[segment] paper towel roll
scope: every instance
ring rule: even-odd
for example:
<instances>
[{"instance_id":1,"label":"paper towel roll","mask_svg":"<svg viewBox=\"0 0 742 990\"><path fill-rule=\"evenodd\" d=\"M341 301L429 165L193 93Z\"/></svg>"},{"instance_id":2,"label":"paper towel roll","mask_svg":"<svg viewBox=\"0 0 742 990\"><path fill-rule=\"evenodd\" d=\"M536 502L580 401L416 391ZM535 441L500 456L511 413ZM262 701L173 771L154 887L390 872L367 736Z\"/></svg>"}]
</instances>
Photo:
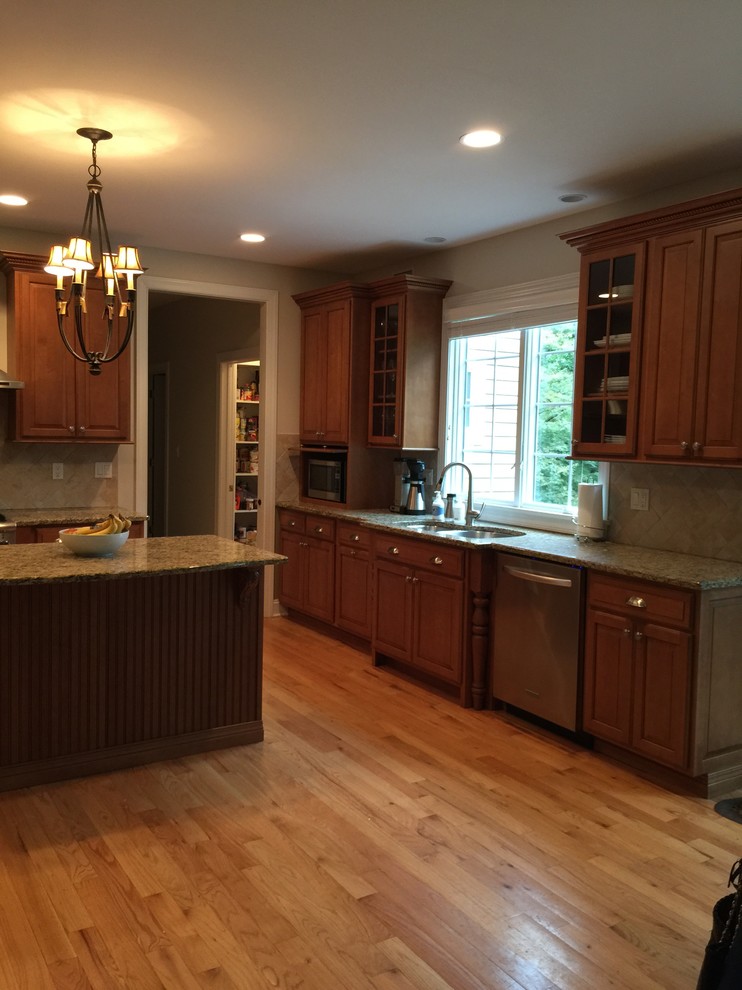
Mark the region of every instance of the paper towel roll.
<instances>
[{"instance_id":1,"label":"paper towel roll","mask_svg":"<svg viewBox=\"0 0 742 990\"><path fill-rule=\"evenodd\" d=\"M603 539L604 535L603 506L603 484L595 484L579 483L578 488L578 502L576 522L576 536L597 539Z\"/></svg>"}]
</instances>

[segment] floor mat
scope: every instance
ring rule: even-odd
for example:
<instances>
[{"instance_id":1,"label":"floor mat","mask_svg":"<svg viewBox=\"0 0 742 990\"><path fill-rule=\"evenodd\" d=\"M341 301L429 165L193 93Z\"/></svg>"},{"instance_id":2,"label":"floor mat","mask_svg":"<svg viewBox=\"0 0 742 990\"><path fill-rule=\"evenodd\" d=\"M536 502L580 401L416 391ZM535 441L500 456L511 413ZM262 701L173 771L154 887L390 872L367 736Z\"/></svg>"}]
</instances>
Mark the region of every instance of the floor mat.
<instances>
[{"instance_id":1,"label":"floor mat","mask_svg":"<svg viewBox=\"0 0 742 990\"><path fill-rule=\"evenodd\" d=\"M742 798L731 798L719 801L714 807L715 811L724 817L742 825Z\"/></svg>"}]
</instances>

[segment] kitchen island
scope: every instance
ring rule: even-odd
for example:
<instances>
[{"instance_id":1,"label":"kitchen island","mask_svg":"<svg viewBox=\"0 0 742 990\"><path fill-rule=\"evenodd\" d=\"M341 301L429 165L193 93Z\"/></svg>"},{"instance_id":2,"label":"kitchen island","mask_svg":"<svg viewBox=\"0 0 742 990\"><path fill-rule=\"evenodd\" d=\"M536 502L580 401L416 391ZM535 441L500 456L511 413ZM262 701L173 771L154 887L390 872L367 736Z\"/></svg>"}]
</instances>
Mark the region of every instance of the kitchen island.
<instances>
[{"instance_id":1,"label":"kitchen island","mask_svg":"<svg viewBox=\"0 0 742 990\"><path fill-rule=\"evenodd\" d=\"M0 791L99 772L226 746L256 742L262 740L262 568L283 562L280 555L210 535L128 541L113 557L80 558L59 544L6 546L0 555Z\"/></svg>"}]
</instances>

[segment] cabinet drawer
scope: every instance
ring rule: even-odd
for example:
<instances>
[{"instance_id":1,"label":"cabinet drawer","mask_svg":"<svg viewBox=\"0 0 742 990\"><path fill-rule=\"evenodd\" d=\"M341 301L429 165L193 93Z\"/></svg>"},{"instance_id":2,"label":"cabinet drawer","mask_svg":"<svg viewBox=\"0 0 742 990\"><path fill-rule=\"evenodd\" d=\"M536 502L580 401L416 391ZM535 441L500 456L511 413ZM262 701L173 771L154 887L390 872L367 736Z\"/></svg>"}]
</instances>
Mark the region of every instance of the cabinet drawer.
<instances>
[{"instance_id":1,"label":"cabinet drawer","mask_svg":"<svg viewBox=\"0 0 742 990\"><path fill-rule=\"evenodd\" d=\"M303 534L305 530L305 526L306 514L290 510L279 510L279 524L281 529L288 530Z\"/></svg>"},{"instance_id":2,"label":"cabinet drawer","mask_svg":"<svg viewBox=\"0 0 742 990\"><path fill-rule=\"evenodd\" d=\"M313 536L318 539L330 541L335 541L335 521L326 517L307 515L305 519L305 527L304 531L307 536Z\"/></svg>"},{"instance_id":3,"label":"cabinet drawer","mask_svg":"<svg viewBox=\"0 0 742 990\"><path fill-rule=\"evenodd\" d=\"M383 559L456 577L463 576L466 550L450 547L437 543L400 538L390 534L385 536L376 536L374 540L374 551L377 557Z\"/></svg>"},{"instance_id":4,"label":"cabinet drawer","mask_svg":"<svg viewBox=\"0 0 742 990\"><path fill-rule=\"evenodd\" d=\"M369 549L371 541L371 534L369 530L357 525L342 522L338 522L336 531L337 533L337 543L340 545L353 547L357 549Z\"/></svg>"},{"instance_id":5,"label":"cabinet drawer","mask_svg":"<svg viewBox=\"0 0 742 990\"><path fill-rule=\"evenodd\" d=\"M591 606L605 607L644 620L670 623L681 628L690 628L693 620L694 596L692 592L660 585L644 581L590 574L588 578L588 601Z\"/></svg>"}]
</instances>

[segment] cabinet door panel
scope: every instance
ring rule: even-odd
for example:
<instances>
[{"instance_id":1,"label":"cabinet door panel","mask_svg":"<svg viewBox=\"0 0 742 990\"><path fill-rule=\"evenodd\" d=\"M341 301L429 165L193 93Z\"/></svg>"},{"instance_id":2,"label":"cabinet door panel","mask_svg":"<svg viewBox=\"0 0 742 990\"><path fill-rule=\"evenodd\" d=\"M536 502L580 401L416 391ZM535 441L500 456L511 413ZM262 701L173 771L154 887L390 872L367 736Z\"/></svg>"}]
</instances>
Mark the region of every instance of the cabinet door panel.
<instances>
[{"instance_id":1,"label":"cabinet door panel","mask_svg":"<svg viewBox=\"0 0 742 990\"><path fill-rule=\"evenodd\" d=\"M639 631L641 638L635 641L636 647L634 682L634 704L632 742L633 748L656 761L682 769L687 765L688 709L691 636L686 633L651 624L644 624Z\"/></svg>"},{"instance_id":2,"label":"cabinet door panel","mask_svg":"<svg viewBox=\"0 0 742 990\"><path fill-rule=\"evenodd\" d=\"M349 437L350 327L350 302L346 300L328 308L326 314L326 364L323 379L320 383L326 392L325 401L325 417L323 441L329 443L349 443Z\"/></svg>"},{"instance_id":3,"label":"cabinet door panel","mask_svg":"<svg viewBox=\"0 0 742 990\"><path fill-rule=\"evenodd\" d=\"M86 364L75 361L76 385L76 438L94 441L128 440L130 435L130 345L117 361L104 365L99 377L91 375ZM88 341L90 349L103 349L107 332L104 316L104 293L101 289L89 283L87 291L88 325ZM123 336L122 327L118 326L115 332L114 347L118 345ZM73 361L71 357L65 355L64 360Z\"/></svg>"},{"instance_id":4,"label":"cabinet door panel","mask_svg":"<svg viewBox=\"0 0 742 990\"><path fill-rule=\"evenodd\" d=\"M462 669L463 587L461 581L437 575L425 575L418 571L414 585L415 600L412 661L416 667L439 678L456 684L460 682Z\"/></svg>"},{"instance_id":5,"label":"cabinet door panel","mask_svg":"<svg viewBox=\"0 0 742 990\"><path fill-rule=\"evenodd\" d=\"M411 570L378 560L375 567L376 573L375 588L373 644L375 650L394 658L402 660L409 660L411 648L411 631L412 597Z\"/></svg>"},{"instance_id":6,"label":"cabinet door panel","mask_svg":"<svg viewBox=\"0 0 742 990\"><path fill-rule=\"evenodd\" d=\"M352 548L341 546L338 550L336 561L336 625L365 639L371 639L371 590L369 557L367 552L356 550Z\"/></svg>"},{"instance_id":7,"label":"cabinet door panel","mask_svg":"<svg viewBox=\"0 0 742 990\"><path fill-rule=\"evenodd\" d=\"M707 228L704 268L704 289L701 322L702 343L698 371L697 424L697 439L702 445L697 455L709 460L742 460L742 343L740 331L742 324L742 222L736 221Z\"/></svg>"},{"instance_id":8,"label":"cabinet door panel","mask_svg":"<svg viewBox=\"0 0 742 990\"><path fill-rule=\"evenodd\" d=\"M282 531L280 538L280 553L288 557L287 561L278 568L278 597L282 604L288 607L303 608L303 594L305 561L302 534Z\"/></svg>"},{"instance_id":9,"label":"cabinet door panel","mask_svg":"<svg viewBox=\"0 0 742 990\"><path fill-rule=\"evenodd\" d=\"M693 397L697 370L701 266L703 240L701 231L687 231L653 239L649 244L647 286L647 306L644 330L644 344L642 374L642 447L645 454L651 457L691 458L694 435Z\"/></svg>"},{"instance_id":10,"label":"cabinet door panel","mask_svg":"<svg viewBox=\"0 0 742 990\"><path fill-rule=\"evenodd\" d=\"M302 440L313 442L319 440L324 429L325 413L325 397L327 382L325 377L326 353L326 342L324 328L323 310L318 308L305 311L302 316L302 348L301 405L300 410L301 416L300 431Z\"/></svg>"},{"instance_id":11,"label":"cabinet door panel","mask_svg":"<svg viewBox=\"0 0 742 990\"><path fill-rule=\"evenodd\" d=\"M633 641L629 628L629 621L619 616L591 609L588 612L585 652L583 728L601 738L620 744L629 745L631 734L632 650Z\"/></svg>"},{"instance_id":12,"label":"cabinet door panel","mask_svg":"<svg viewBox=\"0 0 742 990\"><path fill-rule=\"evenodd\" d=\"M26 384L16 397L15 439L41 439L72 440L75 436L76 417L75 402L75 361L66 351L60 337L57 325L54 281L51 276L33 273L20 273L15 276L15 371Z\"/></svg>"},{"instance_id":13,"label":"cabinet door panel","mask_svg":"<svg viewBox=\"0 0 742 990\"><path fill-rule=\"evenodd\" d=\"M305 583L304 594L304 609L307 613L330 623L334 622L334 558L335 550L333 542L308 537L303 548L307 561L304 576Z\"/></svg>"}]
</instances>

